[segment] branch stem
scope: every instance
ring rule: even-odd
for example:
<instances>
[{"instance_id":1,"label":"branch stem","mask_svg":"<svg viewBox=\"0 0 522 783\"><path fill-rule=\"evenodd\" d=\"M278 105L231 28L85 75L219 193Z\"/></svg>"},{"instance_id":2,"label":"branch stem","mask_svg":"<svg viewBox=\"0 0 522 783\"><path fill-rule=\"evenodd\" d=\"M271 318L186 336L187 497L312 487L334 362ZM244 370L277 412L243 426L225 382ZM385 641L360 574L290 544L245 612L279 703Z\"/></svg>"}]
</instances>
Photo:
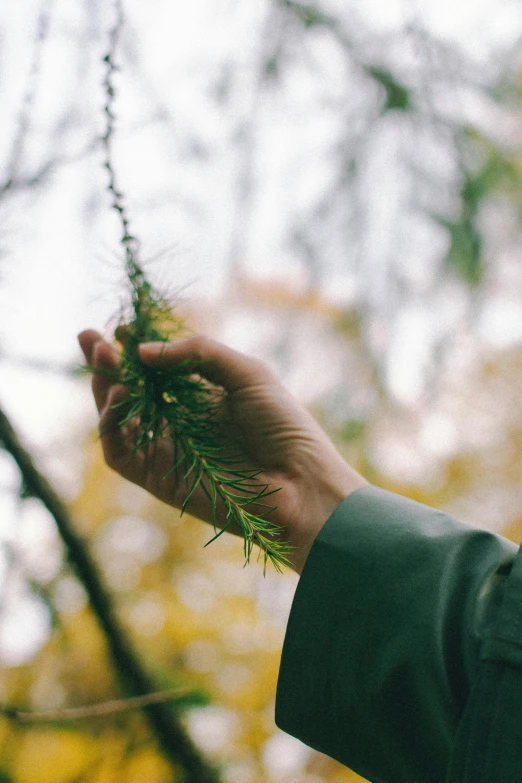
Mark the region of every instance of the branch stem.
<instances>
[{"instance_id":1,"label":"branch stem","mask_svg":"<svg viewBox=\"0 0 522 783\"><path fill-rule=\"evenodd\" d=\"M111 700L90 705L42 711L26 711L0 704L0 714L19 723L30 724L36 723L40 724L75 721L81 719L96 717L102 717L143 708L154 704L158 704L176 700L191 693L189 688L178 688L162 691L157 691L139 696L122 699Z\"/></svg>"}]
</instances>

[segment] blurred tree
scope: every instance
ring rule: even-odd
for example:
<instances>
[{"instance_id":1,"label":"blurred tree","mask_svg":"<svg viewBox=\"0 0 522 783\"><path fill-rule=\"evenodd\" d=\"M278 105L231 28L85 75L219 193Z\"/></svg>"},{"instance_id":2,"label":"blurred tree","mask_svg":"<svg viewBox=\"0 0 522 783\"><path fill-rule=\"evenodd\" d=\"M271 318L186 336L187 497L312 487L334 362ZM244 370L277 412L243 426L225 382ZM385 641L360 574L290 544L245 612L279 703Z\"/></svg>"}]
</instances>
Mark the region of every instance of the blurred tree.
<instances>
[{"instance_id":1,"label":"blurred tree","mask_svg":"<svg viewBox=\"0 0 522 783\"><path fill-rule=\"evenodd\" d=\"M522 279L516 246L521 237L520 84L514 52L496 50L480 63L430 32L415 15L393 29L376 29L361 3L244 2L223 7L201 0L168 16L170 3L156 0L153 8L127 0L122 48L118 59L115 157L146 253L188 235L214 297L185 305L191 324L266 357L326 426L349 460L374 482L520 540L519 462L522 430L517 401L522 361L510 335L520 334ZM102 464L97 443L87 442L84 486L64 512L76 520L71 532L94 571L83 570L57 537L24 468L6 490L21 530L4 550L0 627L5 664L0 680L2 704L32 712L95 703L150 689L188 688L188 695L155 709L163 728L139 710L70 721L26 724L6 711L0 723L0 781L27 782L187 781L187 760L165 750L165 725L179 726L225 783L348 783L361 778L283 736L273 724L273 703L280 647L296 579L242 566L241 542L225 537L203 552L208 533L200 523L177 514L123 483ZM6 5L0 16L4 71L0 95L12 128L1 147L0 210L10 219L18 249L9 251L23 269L44 235L58 245L66 232L65 219L53 229L48 205L75 202L82 215L71 232L78 238L85 229L91 270L92 245L101 242L100 224L115 246L118 226L106 219L109 203L103 171L103 63L114 8L93 1L62 4L34 0L20 11ZM20 637L23 612L29 615L31 654L6 656L10 611ZM113 628L131 651L144 687L129 687L126 667L114 649ZM175 260L149 265L159 282L178 290L181 274ZM29 326L44 329L19 301L2 340ZM49 534L36 553L26 526L31 515ZM104 625L93 597L93 578L112 610ZM46 294L46 312L63 311L66 296ZM33 374L34 398L42 393Z\"/></svg>"}]
</instances>

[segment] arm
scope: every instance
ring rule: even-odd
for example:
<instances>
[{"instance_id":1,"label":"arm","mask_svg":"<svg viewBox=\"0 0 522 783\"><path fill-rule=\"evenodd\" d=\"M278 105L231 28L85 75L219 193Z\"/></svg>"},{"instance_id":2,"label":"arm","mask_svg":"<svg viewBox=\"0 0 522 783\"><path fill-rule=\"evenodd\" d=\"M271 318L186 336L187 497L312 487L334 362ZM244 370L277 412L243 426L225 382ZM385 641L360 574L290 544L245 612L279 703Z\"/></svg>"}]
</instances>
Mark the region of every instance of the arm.
<instances>
[{"instance_id":1,"label":"arm","mask_svg":"<svg viewBox=\"0 0 522 783\"><path fill-rule=\"evenodd\" d=\"M229 418L245 445L245 461L263 469L262 481L279 488L275 521L285 527L287 540L294 544L293 567L301 575L288 624L278 684L275 720L282 729L378 783L442 783L458 725L475 676L481 641L500 603L505 578L518 547L499 536L461 524L445 514L371 486L345 462L310 414L290 395L264 365L209 339L197 337L166 345L143 345L140 358L150 366L174 367L181 361L189 361L193 371L226 388ZM93 391L100 414L103 450L108 464L126 478L178 509L183 503L183 484L177 476L162 480L172 461L172 444L166 438L151 461L138 454L130 460L131 440L118 428L113 404L124 397L125 390L102 375L93 375ZM118 352L91 329L79 335L88 363L94 368L118 368ZM188 510L205 521L211 521L207 496L194 496Z\"/></svg>"}]
</instances>

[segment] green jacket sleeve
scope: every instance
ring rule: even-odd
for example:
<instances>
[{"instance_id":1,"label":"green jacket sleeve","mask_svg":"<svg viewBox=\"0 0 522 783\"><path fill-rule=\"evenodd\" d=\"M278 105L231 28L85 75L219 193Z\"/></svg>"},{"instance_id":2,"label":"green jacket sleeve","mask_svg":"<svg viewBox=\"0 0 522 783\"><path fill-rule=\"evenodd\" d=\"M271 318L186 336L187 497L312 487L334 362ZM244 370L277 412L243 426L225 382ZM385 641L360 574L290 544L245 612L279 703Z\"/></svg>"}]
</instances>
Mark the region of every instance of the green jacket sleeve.
<instances>
[{"instance_id":1,"label":"green jacket sleeve","mask_svg":"<svg viewBox=\"0 0 522 783\"><path fill-rule=\"evenodd\" d=\"M457 521L449 515L370 485L357 490L344 500L327 521L315 541L298 584L289 619L281 661L276 700L276 723L281 729L340 762L374 783L443 783L457 729L476 672L482 635L492 622L501 599L505 580L519 548L502 537Z\"/></svg>"}]
</instances>

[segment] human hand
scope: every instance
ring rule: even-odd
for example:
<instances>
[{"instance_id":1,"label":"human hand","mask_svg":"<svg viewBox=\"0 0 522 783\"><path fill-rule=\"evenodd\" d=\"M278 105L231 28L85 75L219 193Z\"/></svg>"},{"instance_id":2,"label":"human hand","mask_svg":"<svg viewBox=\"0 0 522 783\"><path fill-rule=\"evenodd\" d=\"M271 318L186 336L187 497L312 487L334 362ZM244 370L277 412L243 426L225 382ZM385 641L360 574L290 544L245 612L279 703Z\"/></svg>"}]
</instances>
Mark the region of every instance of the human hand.
<instances>
[{"instance_id":1,"label":"human hand","mask_svg":"<svg viewBox=\"0 0 522 783\"><path fill-rule=\"evenodd\" d=\"M256 480L280 491L274 496L277 507L270 515L270 520L285 529L280 538L295 546L289 556L292 567L300 574L315 537L324 523L340 502L354 490L367 484L366 480L348 465L310 413L288 392L265 364L206 337L197 336L169 343L144 343L139 348L140 359L149 366L166 370L182 364L225 391L226 419L234 439L243 445L245 465L262 471ZM121 411L113 406L125 399L128 390L108 374L94 373L92 381L93 393L100 416L101 443L107 464L125 478L142 487L169 505L181 509L187 492L185 484L176 473L166 476L174 461L174 443L166 434L148 454L133 451L132 429L139 422L120 428ZM120 363L119 352L92 329L79 334L79 341L88 363L95 370L117 370ZM208 523L212 520L211 503L201 486L191 496L187 511ZM218 502L216 521L219 528L227 524L224 504Z\"/></svg>"}]
</instances>

